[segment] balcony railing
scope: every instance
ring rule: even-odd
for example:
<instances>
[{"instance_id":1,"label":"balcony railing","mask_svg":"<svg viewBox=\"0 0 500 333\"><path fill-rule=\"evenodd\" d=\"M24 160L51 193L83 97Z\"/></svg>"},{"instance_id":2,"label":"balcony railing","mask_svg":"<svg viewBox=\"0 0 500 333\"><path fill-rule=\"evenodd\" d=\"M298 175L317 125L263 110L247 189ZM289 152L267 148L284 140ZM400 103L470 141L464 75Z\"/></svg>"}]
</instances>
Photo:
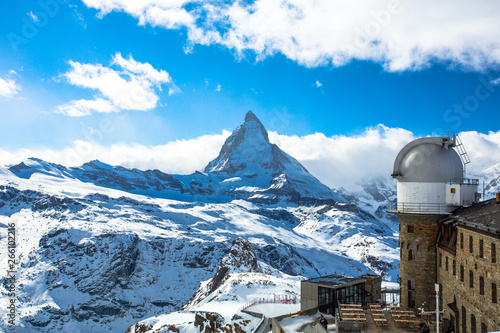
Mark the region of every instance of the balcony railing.
<instances>
[{"instance_id":1,"label":"balcony railing","mask_svg":"<svg viewBox=\"0 0 500 333\"><path fill-rule=\"evenodd\" d=\"M470 185L479 185L479 180L477 179L459 178L455 179L450 179L449 184L453 184Z\"/></svg>"},{"instance_id":2,"label":"balcony railing","mask_svg":"<svg viewBox=\"0 0 500 333\"><path fill-rule=\"evenodd\" d=\"M457 207L441 203L413 203L397 202L387 201L388 212L393 213L405 213L428 214L449 214Z\"/></svg>"}]
</instances>

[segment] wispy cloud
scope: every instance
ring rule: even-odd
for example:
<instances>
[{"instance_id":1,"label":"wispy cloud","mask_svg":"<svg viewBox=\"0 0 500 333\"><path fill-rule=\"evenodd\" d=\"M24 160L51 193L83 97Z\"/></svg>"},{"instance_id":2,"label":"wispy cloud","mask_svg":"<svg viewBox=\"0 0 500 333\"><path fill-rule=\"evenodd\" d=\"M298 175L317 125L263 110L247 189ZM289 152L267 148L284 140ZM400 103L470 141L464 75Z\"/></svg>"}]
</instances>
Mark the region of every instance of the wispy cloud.
<instances>
[{"instance_id":1,"label":"wispy cloud","mask_svg":"<svg viewBox=\"0 0 500 333\"><path fill-rule=\"evenodd\" d=\"M319 81L318 80L315 82L315 86L318 88L322 87L324 85Z\"/></svg>"},{"instance_id":2,"label":"wispy cloud","mask_svg":"<svg viewBox=\"0 0 500 333\"><path fill-rule=\"evenodd\" d=\"M66 104L57 107L56 112L57 113L69 116L75 117L89 115L94 112L108 113L117 111L117 108L109 101L102 98L97 98L93 100L83 100L85 99L78 100L74 100Z\"/></svg>"},{"instance_id":3,"label":"wispy cloud","mask_svg":"<svg viewBox=\"0 0 500 333\"><path fill-rule=\"evenodd\" d=\"M215 90L216 92L220 92L222 89L222 87L220 83L218 83Z\"/></svg>"},{"instance_id":4,"label":"wispy cloud","mask_svg":"<svg viewBox=\"0 0 500 333\"><path fill-rule=\"evenodd\" d=\"M100 18L113 11L125 12L138 19L140 25L148 24L169 29L186 29L189 44L213 45L218 44L233 50L240 55L252 50L259 60L279 52L300 64L309 67L328 65L341 66L355 59L375 61L382 64L388 71L414 70L424 68L437 61L478 70L500 64L500 8L496 0L484 0L473 2L462 0L444 0L437 3L432 0L411 1L407 0L362 0L358 1L340 0L299 0L217 1L177 0L173 1L153 0L141 2L130 0L83 0L88 7L97 9Z\"/></svg>"},{"instance_id":5,"label":"wispy cloud","mask_svg":"<svg viewBox=\"0 0 500 333\"><path fill-rule=\"evenodd\" d=\"M94 100L74 100L56 108L56 112L68 116L81 116L88 115L94 112L116 112L122 110L134 110L147 111L156 107L159 99L157 91L161 91L162 84L169 84L169 94L178 91L169 74L163 70L158 70L148 63L142 63L133 59L131 55L127 58L123 58L120 53L114 55L110 68L99 64L84 64L73 61L69 61L71 69L63 75L70 84L83 88L89 88L97 91Z\"/></svg>"},{"instance_id":6,"label":"wispy cloud","mask_svg":"<svg viewBox=\"0 0 500 333\"><path fill-rule=\"evenodd\" d=\"M15 80L11 78L5 78L5 79L0 77L0 96L7 97L5 98L10 98L17 94L21 89L21 87L17 84ZM17 73L16 72L12 70L8 73L12 75Z\"/></svg>"},{"instance_id":7,"label":"wispy cloud","mask_svg":"<svg viewBox=\"0 0 500 333\"><path fill-rule=\"evenodd\" d=\"M38 16L37 16L31 11L27 13L27 14L33 22L38 22L39 20Z\"/></svg>"},{"instance_id":8,"label":"wispy cloud","mask_svg":"<svg viewBox=\"0 0 500 333\"><path fill-rule=\"evenodd\" d=\"M358 190L358 181L374 176L387 176L391 175L394 159L405 144L417 138L412 132L399 128L388 128L382 124L368 129L358 135L346 136L342 135L328 137L320 133L300 137L296 136L279 135L275 132L269 132L270 140L299 161L315 176L328 186L335 188L343 187L349 190ZM28 150L10 151L0 150L0 159L3 164L13 164L31 156L38 157L51 162L67 165L77 166L94 159L98 159L109 164L142 169L158 169L168 173L181 174L188 174L204 168L208 162L217 156L225 140L230 135L228 130L219 134L203 136L189 140L177 140L163 145L149 146L122 143L104 147L98 143L78 140L70 147L60 150ZM498 169L492 168L492 175L498 176L500 165L497 158L500 154L500 132L479 133L471 131L459 133L472 161L467 170L470 175L481 173L497 164ZM85 151L85 155L78 154Z\"/></svg>"}]
</instances>

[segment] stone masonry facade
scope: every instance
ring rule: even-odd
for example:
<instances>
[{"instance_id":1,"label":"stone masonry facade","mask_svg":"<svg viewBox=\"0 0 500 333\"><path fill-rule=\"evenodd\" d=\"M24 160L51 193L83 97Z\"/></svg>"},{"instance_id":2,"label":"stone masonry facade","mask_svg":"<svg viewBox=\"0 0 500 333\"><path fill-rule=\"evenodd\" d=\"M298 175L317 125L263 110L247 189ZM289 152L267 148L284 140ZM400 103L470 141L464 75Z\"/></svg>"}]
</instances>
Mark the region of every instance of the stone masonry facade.
<instances>
[{"instance_id":1,"label":"stone masonry facade","mask_svg":"<svg viewBox=\"0 0 500 333\"><path fill-rule=\"evenodd\" d=\"M400 230L399 242L400 248L400 287L401 307L405 309L417 309L423 305L426 311L435 309L435 299L436 265L436 248L435 244L439 226L438 222L444 217L442 215L407 214L402 213L398 214Z\"/></svg>"},{"instance_id":2,"label":"stone masonry facade","mask_svg":"<svg viewBox=\"0 0 500 333\"><path fill-rule=\"evenodd\" d=\"M456 235L456 249L438 246L437 251L437 278L441 291L440 302L445 310L443 317L445 321L455 328L455 332L467 333L496 331L500 329L500 270L498 252L500 245L500 239L484 232L458 224L454 231Z\"/></svg>"}]
</instances>

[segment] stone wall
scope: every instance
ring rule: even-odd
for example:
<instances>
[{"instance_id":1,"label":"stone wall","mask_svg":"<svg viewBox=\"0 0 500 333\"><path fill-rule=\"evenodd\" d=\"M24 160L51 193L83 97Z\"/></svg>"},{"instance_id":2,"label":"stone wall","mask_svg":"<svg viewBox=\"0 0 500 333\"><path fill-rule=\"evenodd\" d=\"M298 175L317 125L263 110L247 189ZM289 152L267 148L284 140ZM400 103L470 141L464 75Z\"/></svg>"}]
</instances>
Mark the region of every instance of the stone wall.
<instances>
[{"instance_id":1,"label":"stone wall","mask_svg":"<svg viewBox=\"0 0 500 333\"><path fill-rule=\"evenodd\" d=\"M477 332L483 332L482 325L489 331L500 330L500 268L498 254L498 250L500 246L500 239L459 226L456 250L456 254L444 249L438 248L438 269L437 273L438 281L442 287L442 300L445 311L443 318L451 319L454 315L457 326L455 332ZM497 303L492 303L492 283L496 283L497 295ZM495 244L497 255L496 262L492 262L492 244ZM462 309L465 309L466 316L465 331L463 329ZM480 289L480 277L484 278L484 293ZM472 314L476 320L475 330L471 326ZM480 254L480 239L483 245L482 258ZM456 271L453 275L453 264L454 260L456 264ZM456 309L448 305L456 302ZM448 258L448 270L446 270L446 258ZM461 278L462 266L463 268L463 282ZM472 286L471 283L471 273L472 275ZM441 256L441 266L439 262ZM470 241L472 236L472 244Z\"/></svg>"},{"instance_id":2,"label":"stone wall","mask_svg":"<svg viewBox=\"0 0 500 333\"><path fill-rule=\"evenodd\" d=\"M435 309L435 289L434 285L437 281L436 272L436 239L439 227L438 221L445 217L441 215L407 214L402 213L398 215L400 229L399 244L401 249L400 254L400 291L401 307L405 309L410 309L408 290L409 290L409 285L408 281L414 281L415 293L415 309L420 308L425 301L425 311ZM411 252L413 257L409 258Z\"/></svg>"}]
</instances>

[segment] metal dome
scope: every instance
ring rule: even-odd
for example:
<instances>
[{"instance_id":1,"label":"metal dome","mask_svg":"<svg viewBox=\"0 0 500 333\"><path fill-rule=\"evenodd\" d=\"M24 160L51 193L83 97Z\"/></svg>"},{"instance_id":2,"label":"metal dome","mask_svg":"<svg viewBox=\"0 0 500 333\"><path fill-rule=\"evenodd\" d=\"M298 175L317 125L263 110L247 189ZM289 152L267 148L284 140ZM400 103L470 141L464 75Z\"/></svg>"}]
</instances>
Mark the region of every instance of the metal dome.
<instances>
[{"instance_id":1,"label":"metal dome","mask_svg":"<svg viewBox=\"0 0 500 333\"><path fill-rule=\"evenodd\" d=\"M447 137L430 137L415 140L406 145L400 152L397 157L394 164L394 171L392 176L400 182L448 182L453 179L455 180L463 178L464 169L460 155L451 147L455 147L455 141Z\"/></svg>"}]
</instances>

